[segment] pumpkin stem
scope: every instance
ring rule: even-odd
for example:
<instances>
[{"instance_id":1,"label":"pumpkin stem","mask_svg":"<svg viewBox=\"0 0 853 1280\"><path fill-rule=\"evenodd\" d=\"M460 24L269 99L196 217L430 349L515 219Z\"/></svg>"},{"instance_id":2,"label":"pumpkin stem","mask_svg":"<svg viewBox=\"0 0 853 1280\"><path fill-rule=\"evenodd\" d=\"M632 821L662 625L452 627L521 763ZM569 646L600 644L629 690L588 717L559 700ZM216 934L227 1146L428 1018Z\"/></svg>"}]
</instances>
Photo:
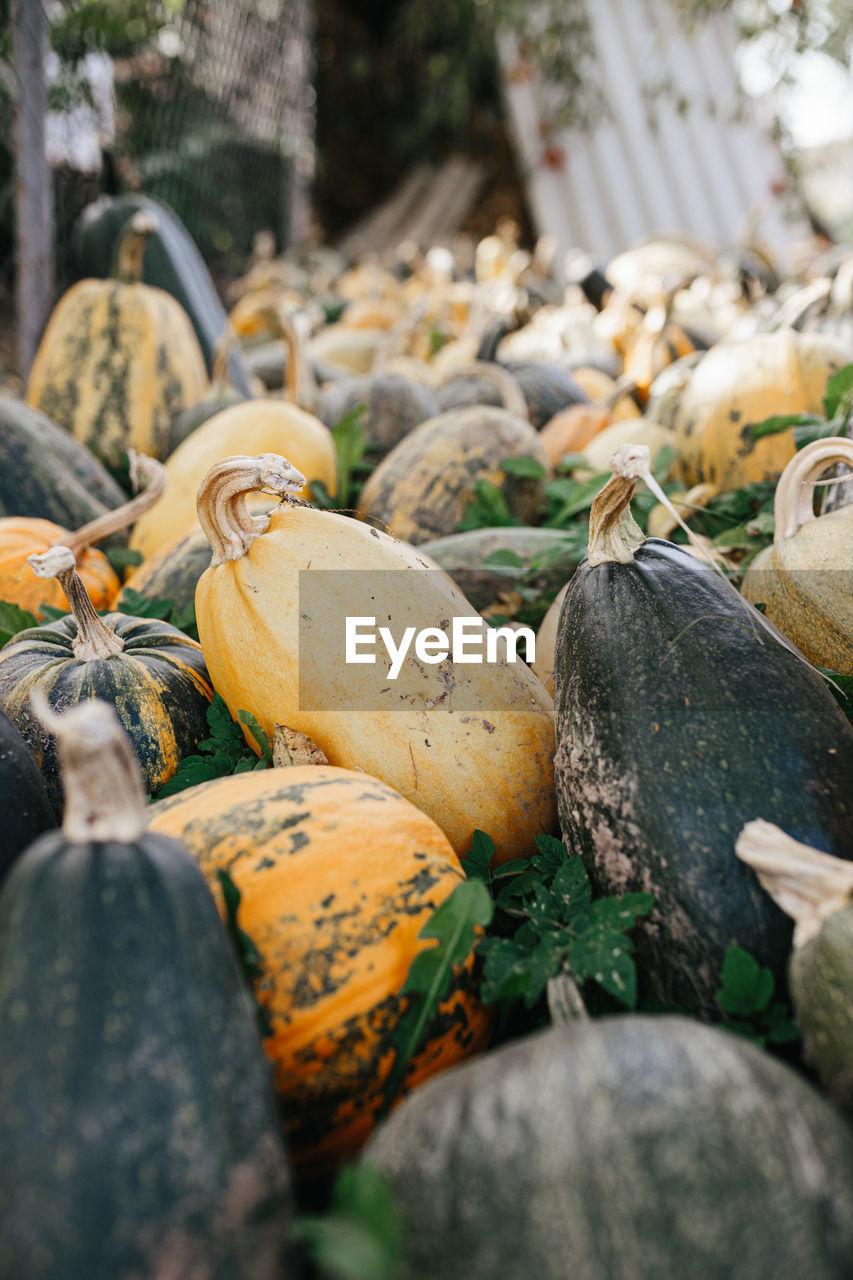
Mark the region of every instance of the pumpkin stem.
<instances>
[{"instance_id":1,"label":"pumpkin stem","mask_svg":"<svg viewBox=\"0 0 853 1280\"><path fill-rule=\"evenodd\" d=\"M444 386L462 377L474 377L492 383L501 394L503 406L508 412L529 422L529 410L522 390L518 381L508 369L492 361L474 360L452 369L439 385Z\"/></svg>"},{"instance_id":2,"label":"pumpkin stem","mask_svg":"<svg viewBox=\"0 0 853 1280\"><path fill-rule=\"evenodd\" d=\"M636 467L649 460L649 449L645 446L624 445L611 458L612 476L595 498L591 506L589 524L588 563L592 567L608 562L631 563L634 557L633 553L645 540L644 534L634 520L630 510L630 504L640 472Z\"/></svg>"},{"instance_id":3,"label":"pumpkin stem","mask_svg":"<svg viewBox=\"0 0 853 1280\"><path fill-rule=\"evenodd\" d=\"M565 1025L571 1022L588 1019L589 1015L579 989L570 972L563 970L562 972L548 980L546 992L549 1015L553 1026Z\"/></svg>"},{"instance_id":4,"label":"pumpkin stem","mask_svg":"<svg viewBox=\"0 0 853 1280\"><path fill-rule=\"evenodd\" d=\"M735 850L738 857L754 869L762 886L773 898L779 907L795 920L794 945L799 948L818 935L828 917L849 906L853 897L853 863L822 852L795 840L775 825L763 820L755 820L745 825L736 841Z\"/></svg>"},{"instance_id":5,"label":"pumpkin stem","mask_svg":"<svg viewBox=\"0 0 853 1280\"><path fill-rule=\"evenodd\" d=\"M137 284L142 281L144 252L149 237L159 229L159 222L153 211L143 209L137 211L126 223L119 237L112 273L113 280L127 284Z\"/></svg>"},{"instance_id":6,"label":"pumpkin stem","mask_svg":"<svg viewBox=\"0 0 853 1280\"><path fill-rule=\"evenodd\" d=\"M812 442L797 453L786 466L779 481L774 498L774 543L794 536L803 525L816 518L814 510L814 488L823 473L836 463L847 463L853 466L853 441L841 436ZM829 482L836 483L848 477L840 476Z\"/></svg>"},{"instance_id":7,"label":"pumpkin stem","mask_svg":"<svg viewBox=\"0 0 853 1280\"><path fill-rule=\"evenodd\" d=\"M167 481L167 473L162 463L145 455L139 455L130 448L129 453L131 482L135 490L142 490L137 495L126 503L87 523L72 534L64 533L55 545L61 545L70 549L76 557L84 547L91 545L133 524L159 500L165 492Z\"/></svg>"},{"instance_id":8,"label":"pumpkin stem","mask_svg":"<svg viewBox=\"0 0 853 1280\"><path fill-rule=\"evenodd\" d=\"M200 524L212 548L211 567L242 557L257 538L268 530L270 517L268 513L251 514L246 503L247 493L258 491L270 492L287 501L299 494L306 484L306 478L282 456L269 453L255 457L233 456L220 460L208 473L198 489L197 507Z\"/></svg>"},{"instance_id":9,"label":"pumpkin stem","mask_svg":"<svg viewBox=\"0 0 853 1280\"><path fill-rule=\"evenodd\" d=\"M237 339L236 333L231 323L228 319L225 328L216 341L214 347L211 365L211 394L223 393L230 385L229 366L231 355Z\"/></svg>"},{"instance_id":10,"label":"pumpkin stem","mask_svg":"<svg viewBox=\"0 0 853 1280\"><path fill-rule=\"evenodd\" d=\"M55 736L65 799L62 831L70 843L114 842L133 843L144 833L147 823L147 802L141 770L129 737L120 724L113 708L101 699L88 699L59 716L51 707L44 692L36 686L30 694L33 711L47 732Z\"/></svg>"},{"instance_id":11,"label":"pumpkin stem","mask_svg":"<svg viewBox=\"0 0 853 1280\"><path fill-rule=\"evenodd\" d=\"M55 545L45 552L28 556L28 561L34 572L41 578L55 577L59 582L68 602L72 616L77 625L77 634L72 643L72 650L75 658L82 662L108 658L122 652L124 648L124 641L104 623L95 610L84 584L76 571L74 553L67 546Z\"/></svg>"}]
</instances>

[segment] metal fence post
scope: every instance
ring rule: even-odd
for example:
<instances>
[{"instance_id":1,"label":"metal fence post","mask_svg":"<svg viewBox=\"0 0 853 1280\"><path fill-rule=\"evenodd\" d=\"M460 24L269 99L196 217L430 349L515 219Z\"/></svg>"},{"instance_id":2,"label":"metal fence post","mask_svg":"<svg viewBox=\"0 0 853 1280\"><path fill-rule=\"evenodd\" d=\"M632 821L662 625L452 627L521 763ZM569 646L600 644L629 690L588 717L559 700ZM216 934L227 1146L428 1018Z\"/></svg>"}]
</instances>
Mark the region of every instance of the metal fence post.
<instances>
[{"instance_id":1,"label":"metal fence post","mask_svg":"<svg viewBox=\"0 0 853 1280\"><path fill-rule=\"evenodd\" d=\"M16 89L15 153L16 161L16 299L18 363L20 375L26 378L53 301L54 278L53 213L52 175L46 152L46 124L48 97L45 63L48 47L48 23L43 0L12 0L13 60Z\"/></svg>"}]
</instances>

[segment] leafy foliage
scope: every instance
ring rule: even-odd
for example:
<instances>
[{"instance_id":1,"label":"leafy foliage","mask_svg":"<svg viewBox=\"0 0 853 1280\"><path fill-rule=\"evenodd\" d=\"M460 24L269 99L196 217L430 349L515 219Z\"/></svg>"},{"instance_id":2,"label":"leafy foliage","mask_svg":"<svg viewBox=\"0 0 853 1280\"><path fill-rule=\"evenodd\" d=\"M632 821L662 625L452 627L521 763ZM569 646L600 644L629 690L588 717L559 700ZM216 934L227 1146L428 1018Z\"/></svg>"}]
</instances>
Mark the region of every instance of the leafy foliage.
<instances>
[{"instance_id":1,"label":"leafy foliage","mask_svg":"<svg viewBox=\"0 0 853 1280\"><path fill-rule=\"evenodd\" d=\"M734 945L729 947L724 958L721 979L722 984L715 997L724 1015L723 1027L759 1045L789 1043L799 1038L799 1032L792 1019L790 1009L784 1001L773 1000L775 985L772 972L762 966L744 949Z\"/></svg>"},{"instance_id":2,"label":"leafy foliage","mask_svg":"<svg viewBox=\"0 0 853 1280\"><path fill-rule=\"evenodd\" d=\"M248 987L257 1010L257 1023L260 1036L264 1038L272 1034L272 1027L267 1010L258 1002L255 994L254 983L263 976L263 968L260 954L251 938L239 924L238 915L242 895L228 872L218 868L217 875L223 897L226 914L225 926L239 965L246 979Z\"/></svg>"},{"instance_id":3,"label":"leafy foliage","mask_svg":"<svg viewBox=\"0 0 853 1280\"><path fill-rule=\"evenodd\" d=\"M484 479L478 479L474 486L474 495L465 512L463 519L456 528L461 532L482 528L517 526L522 522L511 515L506 499L501 489L492 482Z\"/></svg>"},{"instance_id":4,"label":"leafy foliage","mask_svg":"<svg viewBox=\"0 0 853 1280\"><path fill-rule=\"evenodd\" d=\"M263 753L260 760L247 744L239 724L232 720L223 698L216 691L206 715L211 735L197 744L197 753L183 758L175 774L158 792L157 799L163 798L215 778L269 767L271 756L268 739L253 717L241 711L238 716L256 739Z\"/></svg>"},{"instance_id":5,"label":"leafy foliage","mask_svg":"<svg viewBox=\"0 0 853 1280\"><path fill-rule=\"evenodd\" d=\"M39 625L39 620L32 614L20 608L17 604L0 600L0 648L20 632Z\"/></svg>"},{"instance_id":6,"label":"leafy foliage","mask_svg":"<svg viewBox=\"0 0 853 1280\"><path fill-rule=\"evenodd\" d=\"M463 863L469 876L488 885L495 898L497 935L480 942L477 952L485 958L481 996L486 1003L496 999L506 1005L521 1001L530 1010L541 998L549 979L568 969L579 985L591 980L629 1009L636 1006L637 984L632 941L625 934L653 907L653 895L638 893L594 900L591 886L581 858L570 854L559 839L543 834L536 837L537 853L529 860L516 860L492 871L490 864L495 849L489 837L479 831Z\"/></svg>"},{"instance_id":7,"label":"leafy foliage","mask_svg":"<svg viewBox=\"0 0 853 1280\"><path fill-rule=\"evenodd\" d=\"M436 910L420 931L419 938L436 941L436 945L420 951L413 960L400 994L407 997L407 1006L395 1029L393 1043L395 1058L387 1081L380 1117L387 1113L403 1080L408 1064L418 1051L437 1009L450 993L454 973L465 963L475 943L478 932L491 923L494 907L489 894L481 882L469 879L458 885L447 899Z\"/></svg>"},{"instance_id":8,"label":"leafy foliage","mask_svg":"<svg viewBox=\"0 0 853 1280\"><path fill-rule=\"evenodd\" d=\"M342 417L332 429L332 433L336 456L337 492L333 499L321 481L312 481L310 487L312 498L317 505L328 510L350 510L355 506L367 475L374 469L375 462L365 456L370 452L372 446L365 442L363 419L367 407L361 403Z\"/></svg>"},{"instance_id":9,"label":"leafy foliage","mask_svg":"<svg viewBox=\"0 0 853 1280\"><path fill-rule=\"evenodd\" d=\"M328 1210L324 1215L303 1215L296 1220L292 1229L292 1238L302 1243L319 1274L329 1280L392 1280L396 1272L402 1233L401 1216L390 1186L382 1174L367 1163L343 1166L336 1175Z\"/></svg>"},{"instance_id":10,"label":"leafy foliage","mask_svg":"<svg viewBox=\"0 0 853 1280\"><path fill-rule=\"evenodd\" d=\"M161 620L166 621L194 640L198 640L198 636L194 600L190 600L184 607L179 607L170 599L147 597L126 586L123 591L122 599L117 606L119 611L131 616Z\"/></svg>"},{"instance_id":11,"label":"leafy foliage","mask_svg":"<svg viewBox=\"0 0 853 1280\"><path fill-rule=\"evenodd\" d=\"M830 689L849 719L853 722L853 675L845 675L826 668L817 668L826 677Z\"/></svg>"},{"instance_id":12,"label":"leafy foliage","mask_svg":"<svg viewBox=\"0 0 853 1280\"><path fill-rule=\"evenodd\" d=\"M120 578L128 567L138 567L143 561L142 552L121 546L105 547L104 552L111 567Z\"/></svg>"}]
</instances>

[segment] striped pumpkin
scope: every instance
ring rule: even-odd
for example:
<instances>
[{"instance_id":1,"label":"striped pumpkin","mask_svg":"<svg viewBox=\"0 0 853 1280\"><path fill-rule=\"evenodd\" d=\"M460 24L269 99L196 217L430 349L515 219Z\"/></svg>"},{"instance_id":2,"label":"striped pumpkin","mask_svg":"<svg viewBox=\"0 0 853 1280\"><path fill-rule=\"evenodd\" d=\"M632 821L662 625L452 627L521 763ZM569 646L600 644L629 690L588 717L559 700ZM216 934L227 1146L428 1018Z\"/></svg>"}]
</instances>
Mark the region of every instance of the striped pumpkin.
<instances>
[{"instance_id":1,"label":"striped pumpkin","mask_svg":"<svg viewBox=\"0 0 853 1280\"><path fill-rule=\"evenodd\" d=\"M115 274L111 280L86 279L78 282L61 298L52 315L36 355L27 385L26 400L68 429L109 467L119 468L129 447L161 459L169 453L171 421L184 409L202 399L208 386L205 360L189 318L176 300L163 290L140 283L145 240L157 227L153 213L142 211L131 218L119 244Z\"/></svg>"},{"instance_id":2,"label":"striped pumpkin","mask_svg":"<svg viewBox=\"0 0 853 1280\"><path fill-rule=\"evenodd\" d=\"M199 863L221 905L218 871L227 870L242 897L238 921L260 952L262 973L255 986L273 1029L265 1044L274 1066L293 1158L304 1173L320 1172L358 1149L371 1131L392 1060L392 1036L403 1007L399 994L413 957L423 946L417 935L430 916L465 877L450 844L433 820L373 776L334 767L306 765L238 775L202 784L152 805L150 830L182 839ZM434 1035L408 1068L406 1089L485 1047L491 1021L476 999L470 963L456 978L454 990L440 1010Z\"/></svg>"},{"instance_id":3,"label":"striped pumpkin","mask_svg":"<svg viewBox=\"0 0 853 1280\"><path fill-rule=\"evenodd\" d=\"M73 565L73 554L64 547L56 547L33 559L39 573L55 573L71 607L71 615L18 633L0 652L0 707L16 726L41 767L51 801L59 814L62 806L56 743L31 713L30 692L37 686L53 708L60 711L96 696L111 704L132 740L148 790L154 792L176 772L179 762L207 732L206 712L212 693L200 645L167 623L114 612L99 618Z\"/></svg>"}]
</instances>

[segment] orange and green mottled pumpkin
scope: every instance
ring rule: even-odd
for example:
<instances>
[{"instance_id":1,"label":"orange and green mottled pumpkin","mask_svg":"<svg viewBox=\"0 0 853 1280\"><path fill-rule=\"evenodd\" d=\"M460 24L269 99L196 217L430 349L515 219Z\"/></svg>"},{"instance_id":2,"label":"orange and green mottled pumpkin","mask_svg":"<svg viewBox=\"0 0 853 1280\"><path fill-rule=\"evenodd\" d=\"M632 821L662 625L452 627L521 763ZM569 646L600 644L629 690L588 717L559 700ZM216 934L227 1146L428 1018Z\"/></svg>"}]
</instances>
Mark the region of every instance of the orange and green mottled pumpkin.
<instances>
[{"instance_id":1,"label":"orange and green mottled pumpkin","mask_svg":"<svg viewBox=\"0 0 853 1280\"><path fill-rule=\"evenodd\" d=\"M8 517L0 519L0 600L10 602L42 619L42 605L65 609L67 603L56 579L41 580L32 571L27 562L30 555L43 553L56 544L72 538L70 533L51 521L24 517ZM107 608L120 588L120 583L106 556L94 547L84 546L77 551L77 568L96 609Z\"/></svg>"},{"instance_id":2,"label":"orange and green mottled pumpkin","mask_svg":"<svg viewBox=\"0 0 853 1280\"><path fill-rule=\"evenodd\" d=\"M254 986L272 1027L264 1046L273 1063L294 1162L306 1173L322 1171L355 1152L370 1134L393 1058L391 1039L404 1005L399 995L413 958L424 945L417 933L464 877L449 841L432 820L388 786L372 776L335 767L306 765L238 775L205 783L153 804L149 830L182 839L198 862L221 905L218 871L227 871L241 895L238 922L259 951L262 971ZM451 995L441 1006L433 1035L409 1066L406 1089L486 1047L491 1019L476 998L470 963L456 977Z\"/></svg>"},{"instance_id":3,"label":"orange and green mottled pumpkin","mask_svg":"<svg viewBox=\"0 0 853 1280\"><path fill-rule=\"evenodd\" d=\"M145 239L156 229L156 218L147 210L133 216L120 240L114 277L110 280L86 279L77 283L58 301L34 359L25 399L67 429L109 467L120 467L129 447L160 459L168 455L172 420L187 407L200 401L209 387L204 357L190 320L178 302L167 292L140 282Z\"/></svg>"}]
</instances>

